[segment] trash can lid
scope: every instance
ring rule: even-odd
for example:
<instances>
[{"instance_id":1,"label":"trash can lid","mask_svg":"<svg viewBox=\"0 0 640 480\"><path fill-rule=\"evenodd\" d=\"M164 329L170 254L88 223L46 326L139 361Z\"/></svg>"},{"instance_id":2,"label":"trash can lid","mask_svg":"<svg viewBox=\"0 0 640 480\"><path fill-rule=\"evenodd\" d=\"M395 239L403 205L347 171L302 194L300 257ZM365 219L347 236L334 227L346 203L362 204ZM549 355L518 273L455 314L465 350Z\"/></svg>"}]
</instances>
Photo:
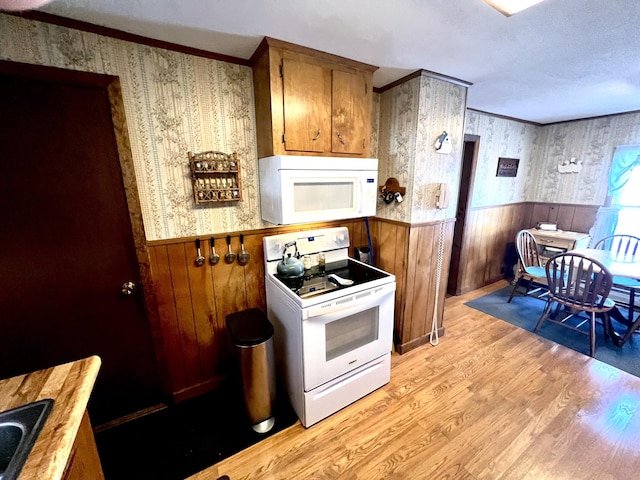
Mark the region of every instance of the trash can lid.
<instances>
[{"instance_id":1,"label":"trash can lid","mask_svg":"<svg viewBox=\"0 0 640 480\"><path fill-rule=\"evenodd\" d=\"M226 316L226 325L234 344L241 346L251 346L260 344L270 339L274 333L273 327L264 313L258 307L233 313Z\"/></svg>"}]
</instances>

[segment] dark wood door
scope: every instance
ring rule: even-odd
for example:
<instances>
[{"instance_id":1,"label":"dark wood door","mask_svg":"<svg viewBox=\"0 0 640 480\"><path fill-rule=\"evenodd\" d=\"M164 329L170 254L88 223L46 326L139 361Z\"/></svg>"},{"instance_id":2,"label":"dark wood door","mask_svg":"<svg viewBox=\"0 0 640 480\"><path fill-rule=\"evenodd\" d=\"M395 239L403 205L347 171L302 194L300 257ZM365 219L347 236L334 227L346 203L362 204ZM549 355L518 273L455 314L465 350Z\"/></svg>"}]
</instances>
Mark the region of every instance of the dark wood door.
<instances>
[{"instance_id":1,"label":"dark wood door","mask_svg":"<svg viewBox=\"0 0 640 480\"><path fill-rule=\"evenodd\" d=\"M102 358L103 363L89 407L94 425L106 422L157 403L161 396L149 325L145 315L139 272L109 103L108 93L105 87L5 75L0 75L0 232L0 374L2 378L95 354ZM121 287L128 280L139 286L132 296L122 296Z\"/></svg>"},{"instance_id":2,"label":"dark wood door","mask_svg":"<svg viewBox=\"0 0 640 480\"><path fill-rule=\"evenodd\" d=\"M450 266L450 271L448 279L447 293L450 295L460 295L462 278L461 275L462 270L461 265L462 260L461 255L465 233L467 214L471 204L473 182L475 173L475 166L479 137L472 135L465 135L464 147L463 147L461 176L455 223Z\"/></svg>"}]
</instances>

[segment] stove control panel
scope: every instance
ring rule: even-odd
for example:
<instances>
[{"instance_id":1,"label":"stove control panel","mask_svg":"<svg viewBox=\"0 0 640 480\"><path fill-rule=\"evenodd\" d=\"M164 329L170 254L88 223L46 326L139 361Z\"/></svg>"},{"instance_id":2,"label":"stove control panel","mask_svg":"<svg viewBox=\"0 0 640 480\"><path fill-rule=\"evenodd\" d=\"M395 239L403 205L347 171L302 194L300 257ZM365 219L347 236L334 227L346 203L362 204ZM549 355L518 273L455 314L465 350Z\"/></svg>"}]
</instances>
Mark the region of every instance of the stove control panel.
<instances>
[{"instance_id":1,"label":"stove control panel","mask_svg":"<svg viewBox=\"0 0 640 480\"><path fill-rule=\"evenodd\" d=\"M296 232L292 232L263 238L264 257L266 262L281 260L283 253L285 244L295 241L298 251L301 256L343 249L348 249L349 245L349 233L347 227L332 228L308 231ZM294 248L290 247L286 253L295 252Z\"/></svg>"}]
</instances>

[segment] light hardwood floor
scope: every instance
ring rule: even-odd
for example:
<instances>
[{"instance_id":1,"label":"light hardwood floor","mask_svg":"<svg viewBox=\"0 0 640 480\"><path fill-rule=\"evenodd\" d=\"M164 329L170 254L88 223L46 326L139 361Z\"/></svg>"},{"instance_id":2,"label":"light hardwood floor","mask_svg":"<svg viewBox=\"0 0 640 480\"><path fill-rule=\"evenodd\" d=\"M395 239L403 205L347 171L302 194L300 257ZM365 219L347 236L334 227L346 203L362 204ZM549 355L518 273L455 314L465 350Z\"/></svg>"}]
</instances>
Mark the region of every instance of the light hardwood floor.
<instances>
[{"instance_id":1,"label":"light hardwood floor","mask_svg":"<svg viewBox=\"0 0 640 480\"><path fill-rule=\"evenodd\" d=\"M226 473L232 480L249 479L526 479L640 479L640 379L466 306L464 302L504 286L507 282L499 282L466 295L447 299L445 318L446 334L437 346L426 345L403 355L392 355L391 383L308 429L299 423L193 476L192 480L210 480Z\"/></svg>"}]
</instances>

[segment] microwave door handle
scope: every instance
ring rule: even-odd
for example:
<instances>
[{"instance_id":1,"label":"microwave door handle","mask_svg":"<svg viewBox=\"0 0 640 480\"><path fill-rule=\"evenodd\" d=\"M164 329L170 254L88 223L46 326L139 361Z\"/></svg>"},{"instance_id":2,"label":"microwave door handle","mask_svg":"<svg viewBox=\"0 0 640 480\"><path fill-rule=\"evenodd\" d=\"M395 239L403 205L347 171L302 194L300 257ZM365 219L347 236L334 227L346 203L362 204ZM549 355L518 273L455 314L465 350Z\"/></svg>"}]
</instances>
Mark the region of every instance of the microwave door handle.
<instances>
[{"instance_id":1,"label":"microwave door handle","mask_svg":"<svg viewBox=\"0 0 640 480\"><path fill-rule=\"evenodd\" d=\"M363 198L364 194L363 189L364 189L362 181L357 181L358 187L358 200L357 198L358 204L358 208L357 212L362 215L364 206L363 203Z\"/></svg>"}]
</instances>

